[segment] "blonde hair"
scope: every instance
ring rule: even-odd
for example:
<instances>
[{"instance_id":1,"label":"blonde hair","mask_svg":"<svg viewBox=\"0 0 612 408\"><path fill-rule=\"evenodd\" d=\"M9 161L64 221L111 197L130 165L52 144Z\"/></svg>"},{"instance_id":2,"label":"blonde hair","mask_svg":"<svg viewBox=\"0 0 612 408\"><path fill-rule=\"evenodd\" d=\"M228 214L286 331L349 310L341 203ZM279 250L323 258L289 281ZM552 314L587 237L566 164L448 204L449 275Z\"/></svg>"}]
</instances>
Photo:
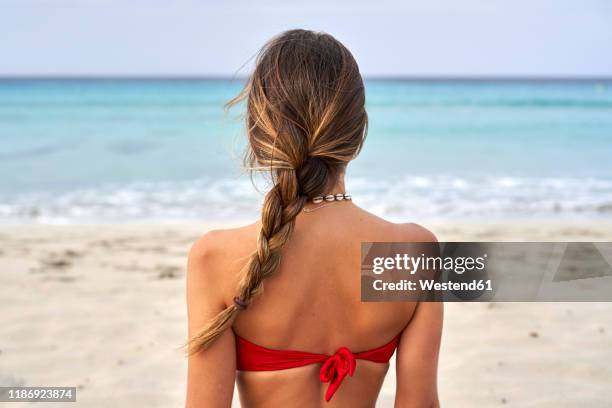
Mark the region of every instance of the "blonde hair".
<instances>
[{"instance_id":1,"label":"blonde hair","mask_svg":"<svg viewBox=\"0 0 612 408\"><path fill-rule=\"evenodd\" d=\"M261 213L261 228L257 242L257 248L246 264L234 303L218 314L198 333L189 340L188 349L190 355L204 350L225 330L230 327L236 315L263 291L263 281L278 270L283 246L291 237L296 217L309 199L326 193L325 189L335 182L348 163L358 155L367 132L367 120L364 85L356 62L347 48L329 34L303 30L290 30L274 38L263 47L258 56L255 69L243 91L227 105L232 106L244 100L247 104L246 122L248 142L245 163L250 170L269 172L273 184L265 197Z\"/></svg>"}]
</instances>

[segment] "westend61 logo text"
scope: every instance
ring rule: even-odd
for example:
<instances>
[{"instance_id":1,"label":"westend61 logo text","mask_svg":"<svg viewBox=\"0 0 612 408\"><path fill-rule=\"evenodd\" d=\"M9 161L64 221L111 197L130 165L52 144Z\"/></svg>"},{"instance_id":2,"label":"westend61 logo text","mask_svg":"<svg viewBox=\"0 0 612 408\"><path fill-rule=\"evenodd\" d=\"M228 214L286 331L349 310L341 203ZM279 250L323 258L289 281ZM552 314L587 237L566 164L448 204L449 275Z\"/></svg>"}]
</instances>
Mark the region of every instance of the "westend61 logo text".
<instances>
[{"instance_id":1,"label":"westend61 logo text","mask_svg":"<svg viewBox=\"0 0 612 408\"><path fill-rule=\"evenodd\" d=\"M408 254L396 254L395 256L389 257L373 257L372 272L378 275L383 273L388 270L400 270L409 272L411 274L415 274L418 270L439 271L443 270L452 271L458 274L462 274L467 271L483 271L485 268L485 261L487 254L477 257L453 257L431 256L426 256L422 254L418 256L412 256Z\"/></svg>"}]
</instances>

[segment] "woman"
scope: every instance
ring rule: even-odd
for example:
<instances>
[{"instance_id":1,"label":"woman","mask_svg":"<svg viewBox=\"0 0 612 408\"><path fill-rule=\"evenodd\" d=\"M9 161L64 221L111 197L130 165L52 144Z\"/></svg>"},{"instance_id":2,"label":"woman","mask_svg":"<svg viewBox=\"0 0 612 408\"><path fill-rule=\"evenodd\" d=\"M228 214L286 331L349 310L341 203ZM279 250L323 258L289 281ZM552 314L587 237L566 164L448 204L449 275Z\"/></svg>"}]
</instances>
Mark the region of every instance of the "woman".
<instances>
[{"instance_id":1,"label":"woman","mask_svg":"<svg viewBox=\"0 0 612 408\"><path fill-rule=\"evenodd\" d=\"M194 244L189 257L187 283L190 340L189 345L187 407L230 407L236 381L243 407L374 407L389 365L388 361L397 347L396 407L438 407L436 376L442 321L441 303L360 303L360 243L364 241L435 242L432 233L415 224L392 224L357 207L345 191L344 176L347 164L358 155L365 138L367 125L364 86L356 63L350 52L331 35L302 30L290 30L270 41L260 52L255 69L244 91L232 103L247 99L248 166L271 174L272 185L264 200L259 222L240 228L208 232Z\"/></svg>"}]
</instances>

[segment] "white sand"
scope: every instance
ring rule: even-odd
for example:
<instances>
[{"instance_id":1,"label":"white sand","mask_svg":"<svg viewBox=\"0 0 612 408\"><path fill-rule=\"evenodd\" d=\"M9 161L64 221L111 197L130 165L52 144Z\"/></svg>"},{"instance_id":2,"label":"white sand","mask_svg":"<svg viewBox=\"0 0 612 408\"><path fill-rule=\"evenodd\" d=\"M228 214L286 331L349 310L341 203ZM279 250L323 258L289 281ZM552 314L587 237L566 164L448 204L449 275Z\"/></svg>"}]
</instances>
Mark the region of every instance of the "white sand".
<instances>
[{"instance_id":1,"label":"white sand","mask_svg":"<svg viewBox=\"0 0 612 408\"><path fill-rule=\"evenodd\" d=\"M70 407L181 407L184 399L186 362L179 348L185 337L184 268L186 254L192 241L208 228L203 225L41 226L0 226L0 385L78 386L78 404L64 404ZM612 303L524 303L480 304L447 304L444 336L440 362L439 388L442 405L449 407L511 406L524 407L609 407L612 399ZM477 224L429 225L441 240L521 241L612 240L612 223L483 225ZM381 394L379 407L392 406L394 377L392 369ZM29 404L39 408L48 404Z\"/></svg>"}]
</instances>

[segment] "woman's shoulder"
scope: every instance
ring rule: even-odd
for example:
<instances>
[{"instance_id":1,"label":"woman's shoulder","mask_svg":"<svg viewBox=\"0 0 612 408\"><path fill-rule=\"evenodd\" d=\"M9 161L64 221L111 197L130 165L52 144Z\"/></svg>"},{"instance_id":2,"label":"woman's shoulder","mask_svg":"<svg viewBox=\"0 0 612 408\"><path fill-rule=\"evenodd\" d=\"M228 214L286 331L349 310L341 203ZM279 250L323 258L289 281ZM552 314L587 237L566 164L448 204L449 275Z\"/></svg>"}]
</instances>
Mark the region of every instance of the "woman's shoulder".
<instances>
[{"instance_id":1,"label":"woman's shoulder","mask_svg":"<svg viewBox=\"0 0 612 408\"><path fill-rule=\"evenodd\" d=\"M427 228L414 222L409 222L399 223L390 221L362 209L358 209L362 214L360 218L365 221L367 228L377 232L375 235L381 235L384 241L407 242L437 242L437 238L433 232Z\"/></svg>"},{"instance_id":2,"label":"woman's shoulder","mask_svg":"<svg viewBox=\"0 0 612 408\"><path fill-rule=\"evenodd\" d=\"M193 280L203 281L221 287L220 282L227 282L231 283L237 281L238 274L244 265L244 260L253 253L256 248L257 235L259 231L259 223L254 223L240 227L225 229L212 229L199 236L193 243L189 252L188 261L188 273ZM233 287L228 287L227 289L233 292Z\"/></svg>"},{"instance_id":3,"label":"woman's shoulder","mask_svg":"<svg viewBox=\"0 0 612 408\"><path fill-rule=\"evenodd\" d=\"M436 235L432 231L421 225L413 222L406 223L396 224L400 234L403 238L403 242L438 242Z\"/></svg>"},{"instance_id":4,"label":"woman's shoulder","mask_svg":"<svg viewBox=\"0 0 612 408\"><path fill-rule=\"evenodd\" d=\"M250 254L255 248L256 239L259 232L259 222L233 228L223 229L213 229L209 230L200 236L193 242L190 252L190 258L203 259L210 261L226 258L229 256L241 256L241 254Z\"/></svg>"}]
</instances>

